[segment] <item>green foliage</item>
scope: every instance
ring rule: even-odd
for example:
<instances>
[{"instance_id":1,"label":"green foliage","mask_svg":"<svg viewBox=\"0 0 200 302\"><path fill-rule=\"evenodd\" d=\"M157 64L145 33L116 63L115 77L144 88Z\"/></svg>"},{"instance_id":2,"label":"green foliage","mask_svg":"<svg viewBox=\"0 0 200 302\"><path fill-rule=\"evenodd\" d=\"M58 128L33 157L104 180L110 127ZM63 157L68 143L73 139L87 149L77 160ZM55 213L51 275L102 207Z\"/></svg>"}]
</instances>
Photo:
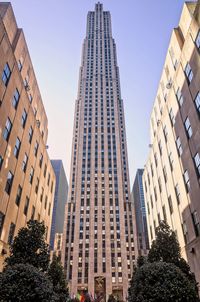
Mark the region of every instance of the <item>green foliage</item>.
<instances>
[{"instance_id":1,"label":"green foliage","mask_svg":"<svg viewBox=\"0 0 200 302\"><path fill-rule=\"evenodd\" d=\"M0 302L8 301L11 302L24 301L29 302L33 301L36 302L41 301L64 302L69 299L69 295L62 266L60 261L55 255L52 262L50 265L49 248L45 241L45 234L46 230L44 224L37 221L30 220L27 224L27 227L20 229L10 249L10 256L6 260L6 266L4 270L0 275Z\"/></svg>"},{"instance_id":2,"label":"green foliage","mask_svg":"<svg viewBox=\"0 0 200 302\"><path fill-rule=\"evenodd\" d=\"M108 298L108 301L106 302L116 302L116 300L114 296L115 295L110 294Z\"/></svg>"},{"instance_id":3,"label":"green foliage","mask_svg":"<svg viewBox=\"0 0 200 302\"><path fill-rule=\"evenodd\" d=\"M45 228L44 223L39 222L35 220L31 220L27 223L27 227L21 228L18 233L14 240L13 244L11 245L10 252L10 256L6 260L7 266L13 265L19 263L30 264L42 271L46 271L48 269L49 261L49 255L48 246L45 242Z\"/></svg>"},{"instance_id":4,"label":"green foliage","mask_svg":"<svg viewBox=\"0 0 200 302\"><path fill-rule=\"evenodd\" d=\"M17 301L24 302L39 302L56 301L54 298L53 286L47 277L43 273L33 266L28 264L16 264L12 266L7 266L3 273L0 273L0 301L3 302L19 302Z\"/></svg>"},{"instance_id":5,"label":"green foliage","mask_svg":"<svg viewBox=\"0 0 200 302\"><path fill-rule=\"evenodd\" d=\"M53 285L54 292L58 295L59 299L55 301L63 302L67 301L67 300L69 297L69 295L63 268L60 259L55 255L53 255L53 259L49 267L48 271L48 275Z\"/></svg>"},{"instance_id":6,"label":"green foliage","mask_svg":"<svg viewBox=\"0 0 200 302\"><path fill-rule=\"evenodd\" d=\"M167 223L165 221L161 221L159 227L156 228L156 240L152 241L152 245L148 255L148 261L150 262L163 261L169 263L175 263L181 258L179 245L175 232L171 230Z\"/></svg>"},{"instance_id":7,"label":"green foliage","mask_svg":"<svg viewBox=\"0 0 200 302\"><path fill-rule=\"evenodd\" d=\"M141 267L143 265L147 262L147 258L146 257L141 255L141 257L140 255L137 259L137 267Z\"/></svg>"},{"instance_id":8,"label":"green foliage","mask_svg":"<svg viewBox=\"0 0 200 302\"><path fill-rule=\"evenodd\" d=\"M198 301L198 289L194 274L190 270L190 268L186 261L181 257L180 248L175 232L172 231L165 221L162 221L156 231L156 238L153 242L147 258L140 256L137 261L137 266L134 271L129 290L129 302L183 302L188 302Z\"/></svg>"},{"instance_id":9,"label":"green foliage","mask_svg":"<svg viewBox=\"0 0 200 302\"><path fill-rule=\"evenodd\" d=\"M156 228L156 240L153 241L151 248L148 255L148 260L149 262L153 262L162 261L168 263L172 263L176 265L187 277L196 289L196 292L198 292L198 289L194 274L190 271L190 268L186 261L181 257L179 242L178 241L175 232L171 230L167 223L165 221L161 221L159 227Z\"/></svg>"},{"instance_id":10,"label":"green foliage","mask_svg":"<svg viewBox=\"0 0 200 302\"><path fill-rule=\"evenodd\" d=\"M169 263L162 262L146 263L137 270L132 279L131 284L131 290L129 290L129 302L188 302L194 302L198 301L197 296L195 289L193 285L187 278L183 272L173 264Z\"/></svg>"}]
</instances>

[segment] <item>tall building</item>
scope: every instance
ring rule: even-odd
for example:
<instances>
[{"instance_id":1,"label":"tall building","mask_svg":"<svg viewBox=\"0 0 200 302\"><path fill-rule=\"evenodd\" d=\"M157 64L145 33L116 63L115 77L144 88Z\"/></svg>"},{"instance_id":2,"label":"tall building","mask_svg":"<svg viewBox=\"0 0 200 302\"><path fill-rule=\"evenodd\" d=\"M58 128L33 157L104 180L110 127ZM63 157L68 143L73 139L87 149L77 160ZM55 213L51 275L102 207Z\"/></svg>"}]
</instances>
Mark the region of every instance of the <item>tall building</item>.
<instances>
[{"instance_id":1,"label":"tall building","mask_svg":"<svg viewBox=\"0 0 200 302\"><path fill-rule=\"evenodd\" d=\"M126 298L128 285L132 272L132 267L136 256L134 238L134 224L132 206L130 199L129 174L123 104L120 88L119 70L117 64L116 45L112 37L110 12L104 11L102 4L97 3L94 11L88 12L87 21L87 33L83 43L82 60L80 71L78 96L76 101L75 110L71 168L69 195L66 211L64 238L64 255L63 260L69 282L70 292L75 294L85 288L91 294L99 297L102 301L112 293L121 300Z\"/></svg>"},{"instance_id":2,"label":"tall building","mask_svg":"<svg viewBox=\"0 0 200 302\"><path fill-rule=\"evenodd\" d=\"M55 238L57 243L56 246L59 246L59 251L61 246L60 242L60 238L61 238L63 233L64 219L65 207L67 200L68 188L68 184L66 176L63 165L62 160L51 160L51 163L55 173L56 179L56 186L55 191L54 202L52 220L51 231L50 242L50 246L51 250L54 250L54 246ZM58 248L55 249L58 250Z\"/></svg>"},{"instance_id":3,"label":"tall building","mask_svg":"<svg viewBox=\"0 0 200 302\"><path fill-rule=\"evenodd\" d=\"M44 222L47 228L46 238L48 242L50 238L51 218L54 199L55 181L55 176L46 150L46 146L48 130L48 122L28 50L22 29L18 28L12 8L10 3L1 2L0 5L0 99L0 267L2 270L2 264L5 256L8 255L8 248L14 237L20 228L26 225L27 221L33 218Z\"/></svg>"},{"instance_id":4,"label":"tall building","mask_svg":"<svg viewBox=\"0 0 200 302\"><path fill-rule=\"evenodd\" d=\"M200 79L200 1L196 2L187 2L184 4L178 27L173 30L169 45L165 62L151 116L151 138L149 155L146 164L143 178L145 190L145 199L148 212L147 216L149 236L151 242L155 237L155 229L161 219L165 219L176 233L181 247L182 254L188 262L193 272L195 273L197 281L200 282L200 182Z\"/></svg>"},{"instance_id":5,"label":"tall building","mask_svg":"<svg viewBox=\"0 0 200 302\"><path fill-rule=\"evenodd\" d=\"M138 254L141 255L147 255L149 248L149 243L147 225L146 212L144 196L143 185L142 178L144 170L142 169L138 169L136 173L136 174L132 190L133 204L135 215L136 226L137 238Z\"/></svg>"}]
</instances>

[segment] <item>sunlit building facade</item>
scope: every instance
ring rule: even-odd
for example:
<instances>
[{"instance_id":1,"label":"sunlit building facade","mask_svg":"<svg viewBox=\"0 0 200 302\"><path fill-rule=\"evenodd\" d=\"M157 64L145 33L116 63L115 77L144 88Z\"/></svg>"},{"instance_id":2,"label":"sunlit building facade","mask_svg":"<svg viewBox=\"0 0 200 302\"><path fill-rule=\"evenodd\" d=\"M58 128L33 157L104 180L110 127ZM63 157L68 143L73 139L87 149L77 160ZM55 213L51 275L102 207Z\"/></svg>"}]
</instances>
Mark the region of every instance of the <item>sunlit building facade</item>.
<instances>
[{"instance_id":1,"label":"sunlit building facade","mask_svg":"<svg viewBox=\"0 0 200 302\"><path fill-rule=\"evenodd\" d=\"M200 1L196 2L185 2L178 27L173 30L163 70L151 116L151 138L149 155L145 167L143 179L146 205L149 236L151 243L155 236L155 229L158 225L160 220L166 220L176 233L181 247L182 254L188 262L192 270L195 274L198 282L200 282L200 172L200 30Z\"/></svg>"},{"instance_id":2,"label":"sunlit building facade","mask_svg":"<svg viewBox=\"0 0 200 302\"><path fill-rule=\"evenodd\" d=\"M47 228L46 237L47 242L49 242L50 236L52 211L54 199L55 181L55 176L46 150L46 146L48 131L48 123L28 50L22 29L18 28L12 8L11 4L2 2L0 4L0 112L0 266L1 270L5 256L9 254L9 247L18 231L22 227L32 218L44 222Z\"/></svg>"},{"instance_id":3,"label":"sunlit building facade","mask_svg":"<svg viewBox=\"0 0 200 302\"><path fill-rule=\"evenodd\" d=\"M87 32L84 40L82 54L82 61L80 69L78 97L76 101L75 110L69 195L66 211L64 236L63 240L64 244L63 262L66 270L71 294L75 294L79 291L85 289L94 296L103 301L112 293L120 300L125 300L134 262L136 257L136 249L134 237L134 223L132 206L130 199L129 175L123 104L120 89L120 83L116 52L116 45L112 37L111 26L111 17L109 11L103 11L103 4L97 3L94 11L89 12L87 18Z\"/></svg>"}]
</instances>

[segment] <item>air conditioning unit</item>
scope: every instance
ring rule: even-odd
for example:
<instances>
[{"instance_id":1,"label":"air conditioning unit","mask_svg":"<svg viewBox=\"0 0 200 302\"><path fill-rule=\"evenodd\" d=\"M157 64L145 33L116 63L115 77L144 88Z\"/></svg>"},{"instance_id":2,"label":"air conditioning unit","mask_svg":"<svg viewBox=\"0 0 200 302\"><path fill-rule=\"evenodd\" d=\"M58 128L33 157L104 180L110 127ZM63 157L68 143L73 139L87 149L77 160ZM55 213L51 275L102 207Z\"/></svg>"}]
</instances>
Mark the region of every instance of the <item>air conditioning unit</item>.
<instances>
[{"instance_id":1,"label":"air conditioning unit","mask_svg":"<svg viewBox=\"0 0 200 302\"><path fill-rule=\"evenodd\" d=\"M27 83L25 86L26 91L29 91L30 89L30 87Z\"/></svg>"},{"instance_id":2,"label":"air conditioning unit","mask_svg":"<svg viewBox=\"0 0 200 302\"><path fill-rule=\"evenodd\" d=\"M36 120L36 123L39 129L40 126L40 121L38 120Z\"/></svg>"},{"instance_id":3,"label":"air conditioning unit","mask_svg":"<svg viewBox=\"0 0 200 302\"><path fill-rule=\"evenodd\" d=\"M166 85L166 88L169 89L172 87L172 81L170 79L169 81Z\"/></svg>"}]
</instances>

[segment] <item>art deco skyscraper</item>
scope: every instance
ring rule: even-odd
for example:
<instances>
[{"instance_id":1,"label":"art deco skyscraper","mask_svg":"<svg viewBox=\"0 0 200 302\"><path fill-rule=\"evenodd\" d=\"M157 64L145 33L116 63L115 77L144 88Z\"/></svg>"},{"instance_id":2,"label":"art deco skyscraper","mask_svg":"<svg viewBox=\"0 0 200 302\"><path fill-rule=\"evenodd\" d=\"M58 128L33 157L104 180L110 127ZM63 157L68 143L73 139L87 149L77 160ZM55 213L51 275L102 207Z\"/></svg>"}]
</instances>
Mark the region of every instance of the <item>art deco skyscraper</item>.
<instances>
[{"instance_id":1,"label":"art deco skyscraper","mask_svg":"<svg viewBox=\"0 0 200 302\"><path fill-rule=\"evenodd\" d=\"M103 301L111 292L118 296L120 300L125 299L135 257L133 214L130 198L129 175L123 104L120 91L119 70L117 64L116 47L111 30L111 17L109 12L103 10L102 4L97 3L94 11L89 12L87 18L87 33L83 44L82 61L80 69L79 88L75 109L73 142L72 147L72 156L69 195L65 216L64 245L63 261L67 272L71 294L86 288L92 295L101 296Z\"/></svg>"}]
</instances>

